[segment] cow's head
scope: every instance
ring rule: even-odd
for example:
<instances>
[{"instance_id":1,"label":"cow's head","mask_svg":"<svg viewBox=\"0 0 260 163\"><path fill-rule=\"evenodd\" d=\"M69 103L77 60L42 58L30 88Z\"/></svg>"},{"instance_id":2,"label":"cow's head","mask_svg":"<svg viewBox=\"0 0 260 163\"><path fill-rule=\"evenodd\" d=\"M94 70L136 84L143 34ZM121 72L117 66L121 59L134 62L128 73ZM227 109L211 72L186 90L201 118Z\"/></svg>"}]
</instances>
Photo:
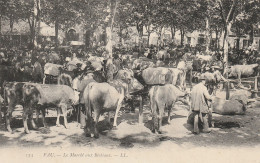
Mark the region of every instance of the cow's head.
<instances>
[{"instance_id":1,"label":"cow's head","mask_svg":"<svg viewBox=\"0 0 260 163\"><path fill-rule=\"evenodd\" d=\"M225 68L223 74L223 76L228 76L229 77L233 76L233 74L231 68L232 67L227 67L229 68Z\"/></svg>"},{"instance_id":2,"label":"cow's head","mask_svg":"<svg viewBox=\"0 0 260 163\"><path fill-rule=\"evenodd\" d=\"M127 82L129 86L129 92L134 92L139 91L145 88L144 87L135 77L134 79L134 73L133 71L129 69L125 69L124 76L124 77Z\"/></svg>"}]
</instances>

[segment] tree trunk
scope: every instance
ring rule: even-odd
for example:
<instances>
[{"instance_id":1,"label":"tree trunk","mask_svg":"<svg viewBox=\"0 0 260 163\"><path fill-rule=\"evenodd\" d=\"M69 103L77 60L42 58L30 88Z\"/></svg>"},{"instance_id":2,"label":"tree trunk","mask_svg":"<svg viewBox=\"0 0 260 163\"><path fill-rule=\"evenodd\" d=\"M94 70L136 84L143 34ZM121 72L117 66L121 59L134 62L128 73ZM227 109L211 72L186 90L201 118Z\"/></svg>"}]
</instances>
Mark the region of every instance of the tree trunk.
<instances>
[{"instance_id":1,"label":"tree trunk","mask_svg":"<svg viewBox=\"0 0 260 163\"><path fill-rule=\"evenodd\" d=\"M172 43L174 43L175 36L176 28L173 26L171 26L171 33L172 39Z\"/></svg>"},{"instance_id":2,"label":"tree trunk","mask_svg":"<svg viewBox=\"0 0 260 163\"><path fill-rule=\"evenodd\" d=\"M10 32L13 33L13 25L14 21L13 16L12 14L10 17Z\"/></svg>"},{"instance_id":3,"label":"tree trunk","mask_svg":"<svg viewBox=\"0 0 260 163\"><path fill-rule=\"evenodd\" d=\"M143 25L142 24L138 24L137 22L137 28L139 39L138 37L139 43L138 41L139 48L139 52L141 52L143 43Z\"/></svg>"},{"instance_id":4,"label":"tree trunk","mask_svg":"<svg viewBox=\"0 0 260 163\"><path fill-rule=\"evenodd\" d=\"M208 53L209 52L210 42L210 33L209 30L210 32L209 25L209 20L207 16L206 21L206 52Z\"/></svg>"},{"instance_id":5,"label":"tree trunk","mask_svg":"<svg viewBox=\"0 0 260 163\"><path fill-rule=\"evenodd\" d=\"M31 33L30 37L31 41L30 39L30 44L33 45L34 44L35 32L34 25L35 27L34 23L35 24L34 20L34 16L32 16L32 20L31 21L29 16L28 19L28 21L30 29L30 35Z\"/></svg>"},{"instance_id":6,"label":"tree trunk","mask_svg":"<svg viewBox=\"0 0 260 163\"><path fill-rule=\"evenodd\" d=\"M161 40L162 28L164 27L160 27L158 32L157 35L158 33L157 46L157 47L158 52L161 48Z\"/></svg>"},{"instance_id":7,"label":"tree trunk","mask_svg":"<svg viewBox=\"0 0 260 163\"><path fill-rule=\"evenodd\" d=\"M123 27L119 26L119 38L120 48L119 46L120 50L122 46L122 28Z\"/></svg>"},{"instance_id":8,"label":"tree trunk","mask_svg":"<svg viewBox=\"0 0 260 163\"><path fill-rule=\"evenodd\" d=\"M225 28L224 31L223 47L224 61L223 59L224 63L224 66L227 70L228 64L228 53L229 47L227 37L229 36L232 24L232 22L229 22Z\"/></svg>"},{"instance_id":9,"label":"tree trunk","mask_svg":"<svg viewBox=\"0 0 260 163\"><path fill-rule=\"evenodd\" d=\"M112 2L113 4L112 0L110 2L110 8L111 14L110 12L111 18L111 22L110 26L107 31L107 41L108 41L106 46L106 50L108 51L110 59L111 58L113 57L113 52L112 37L113 27L115 15L116 14L117 6L118 3L117 0L115 0L115 5L114 10L112 10ZM113 13L111 12L113 11Z\"/></svg>"},{"instance_id":10,"label":"tree trunk","mask_svg":"<svg viewBox=\"0 0 260 163\"><path fill-rule=\"evenodd\" d=\"M2 46L2 15L0 15L0 46Z\"/></svg>"},{"instance_id":11,"label":"tree trunk","mask_svg":"<svg viewBox=\"0 0 260 163\"><path fill-rule=\"evenodd\" d=\"M40 32L40 0L35 0L35 15L36 13L35 18L35 36L34 41L34 45L36 48L38 43Z\"/></svg>"},{"instance_id":12,"label":"tree trunk","mask_svg":"<svg viewBox=\"0 0 260 163\"><path fill-rule=\"evenodd\" d=\"M216 38L215 47L215 51L219 51L219 45L218 47L219 43L218 33L219 34L217 27L215 28Z\"/></svg>"},{"instance_id":13,"label":"tree trunk","mask_svg":"<svg viewBox=\"0 0 260 163\"><path fill-rule=\"evenodd\" d=\"M185 35L184 29L181 29L181 47L185 46L184 45L184 33Z\"/></svg>"},{"instance_id":14,"label":"tree trunk","mask_svg":"<svg viewBox=\"0 0 260 163\"><path fill-rule=\"evenodd\" d=\"M149 44L151 32L148 32L148 36L147 47L149 47Z\"/></svg>"},{"instance_id":15,"label":"tree trunk","mask_svg":"<svg viewBox=\"0 0 260 163\"><path fill-rule=\"evenodd\" d=\"M56 17L55 26L55 46L57 49L59 42L58 37L59 27L59 23L57 18Z\"/></svg>"},{"instance_id":16,"label":"tree trunk","mask_svg":"<svg viewBox=\"0 0 260 163\"><path fill-rule=\"evenodd\" d=\"M250 28L249 39L249 46L252 45L254 37L254 29L253 25L250 26L251 30Z\"/></svg>"}]
</instances>

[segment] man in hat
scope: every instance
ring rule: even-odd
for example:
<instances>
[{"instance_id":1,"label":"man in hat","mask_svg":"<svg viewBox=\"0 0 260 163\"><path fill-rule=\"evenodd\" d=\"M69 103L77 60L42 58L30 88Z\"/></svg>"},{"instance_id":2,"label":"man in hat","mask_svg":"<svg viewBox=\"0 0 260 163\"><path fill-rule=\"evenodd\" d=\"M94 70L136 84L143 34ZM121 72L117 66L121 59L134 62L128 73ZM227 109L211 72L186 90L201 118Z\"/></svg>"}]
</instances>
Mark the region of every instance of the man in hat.
<instances>
[{"instance_id":1,"label":"man in hat","mask_svg":"<svg viewBox=\"0 0 260 163\"><path fill-rule=\"evenodd\" d=\"M191 92L191 113L189 116L188 121L194 125L193 133L195 134L199 134L199 124L203 123L202 124L203 129L202 132L207 133L209 133L210 132L208 120L209 120L209 113L210 113L208 104L208 100L212 100L212 96L210 95L209 94L206 85L205 87L206 81L205 77L201 77L200 80L201 82L194 86ZM194 120L193 118L194 116Z\"/></svg>"}]
</instances>

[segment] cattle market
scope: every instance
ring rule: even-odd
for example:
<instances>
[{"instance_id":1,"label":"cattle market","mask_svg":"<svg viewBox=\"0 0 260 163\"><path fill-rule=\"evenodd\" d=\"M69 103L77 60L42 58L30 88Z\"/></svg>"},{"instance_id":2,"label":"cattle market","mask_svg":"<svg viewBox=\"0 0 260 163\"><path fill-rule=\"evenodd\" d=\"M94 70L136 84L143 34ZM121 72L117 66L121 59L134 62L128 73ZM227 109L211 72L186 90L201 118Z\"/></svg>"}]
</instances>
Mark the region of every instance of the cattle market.
<instances>
[{"instance_id":1,"label":"cattle market","mask_svg":"<svg viewBox=\"0 0 260 163\"><path fill-rule=\"evenodd\" d=\"M113 0L106 3L101 1L95 2L81 0L68 2L61 2L53 7L50 0L35 1L29 2L22 0L18 2L8 2L0 0L0 5L7 9L0 12L0 142L1 147L71 147L94 147L134 149L153 148L169 144L180 146L203 146L207 147L226 146L260 147L260 84L260 45L259 2L232 0L214 2L204 1L145 1L139 2L135 1ZM50 11L60 7L62 15ZM24 18L26 14L32 14L28 20ZM26 13L30 4L32 13ZM183 14L183 10L189 14Z\"/></svg>"}]
</instances>

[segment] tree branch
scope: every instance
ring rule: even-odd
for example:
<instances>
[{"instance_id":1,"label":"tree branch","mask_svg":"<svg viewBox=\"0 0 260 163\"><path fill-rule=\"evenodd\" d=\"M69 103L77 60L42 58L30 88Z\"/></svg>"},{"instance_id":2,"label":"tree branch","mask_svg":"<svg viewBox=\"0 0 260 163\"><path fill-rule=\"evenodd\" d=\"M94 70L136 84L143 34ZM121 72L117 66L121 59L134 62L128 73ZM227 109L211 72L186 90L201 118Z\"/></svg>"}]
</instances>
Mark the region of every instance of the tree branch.
<instances>
[{"instance_id":1,"label":"tree branch","mask_svg":"<svg viewBox=\"0 0 260 163\"><path fill-rule=\"evenodd\" d=\"M222 19L223 22L225 27L226 27L226 21L225 16L223 10L224 10L222 4L223 3L219 0L218 2L220 7L220 11Z\"/></svg>"},{"instance_id":2,"label":"tree branch","mask_svg":"<svg viewBox=\"0 0 260 163\"><path fill-rule=\"evenodd\" d=\"M233 2L230 10L229 11L228 15L226 19L226 24L228 24L231 14L235 8L237 1L238 0L233 0Z\"/></svg>"}]
</instances>

